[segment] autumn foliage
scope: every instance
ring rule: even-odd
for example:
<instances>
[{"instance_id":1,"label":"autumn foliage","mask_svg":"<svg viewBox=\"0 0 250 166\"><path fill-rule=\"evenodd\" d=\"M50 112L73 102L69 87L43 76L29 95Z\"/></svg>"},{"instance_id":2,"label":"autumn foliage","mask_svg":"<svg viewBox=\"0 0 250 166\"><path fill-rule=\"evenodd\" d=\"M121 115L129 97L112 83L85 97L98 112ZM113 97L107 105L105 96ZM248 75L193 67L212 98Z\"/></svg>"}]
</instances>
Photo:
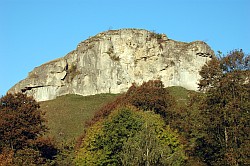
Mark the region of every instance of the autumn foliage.
<instances>
[{"instance_id":1,"label":"autumn foliage","mask_svg":"<svg viewBox=\"0 0 250 166\"><path fill-rule=\"evenodd\" d=\"M8 94L0 99L0 164L6 159L6 165L32 165L43 164L47 162L46 160L51 159L55 156L56 152L53 141L49 139L42 138L47 129L45 125L42 111L39 109L39 105L33 98L21 93L15 94Z\"/></svg>"},{"instance_id":2,"label":"autumn foliage","mask_svg":"<svg viewBox=\"0 0 250 166\"><path fill-rule=\"evenodd\" d=\"M205 90L205 98L199 103L201 112L200 120L205 124L203 130L205 136L198 141L197 151L203 159L208 165L250 165L249 155L250 119L249 109L250 111L250 80L249 82L250 74L250 64L249 57L240 50L234 50L224 57L215 59L209 62L202 68L201 73L202 78L199 85L201 90Z\"/></svg>"},{"instance_id":3,"label":"autumn foliage","mask_svg":"<svg viewBox=\"0 0 250 166\"><path fill-rule=\"evenodd\" d=\"M8 94L0 99L0 132L1 146L7 146L8 148L16 150L28 145L31 142L43 134L46 130L46 128L43 122L44 122L41 111L38 109L39 107L38 103L32 98L25 95L26 94L19 93L15 94Z\"/></svg>"},{"instance_id":4,"label":"autumn foliage","mask_svg":"<svg viewBox=\"0 0 250 166\"><path fill-rule=\"evenodd\" d=\"M98 110L93 119L92 119L85 124L88 126L90 126L101 119L107 117L113 110L119 106L131 105L136 107L144 111L151 110L160 115L164 118L167 118L167 116L170 116L170 112L175 103L175 101L166 88L164 88L162 81L158 80L151 80L147 82L145 82L139 86L134 83L128 90L126 93L119 96L113 101L104 106L99 110Z\"/></svg>"},{"instance_id":5,"label":"autumn foliage","mask_svg":"<svg viewBox=\"0 0 250 166\"><path fill-rule=\"evenodd\" d=\"M39 105L33 98L21 93L13 94L8 94L0 99L0 165L69 165L73 164L82 165L201 165L250 165L250 139L250 101L250 57L241 50L234 50L224 57L219 56L207 62L200 71L201 78L198 84L200 92L186 91L182 101L177 101L164 86L160 80L151 80L140 85L133 84L126 93L120 95L113 101L105 105L95 113L93 118L87 121L82 136L78 139L75 150L71 145L64 153L55 147L55 141L50 138L43 137L47 130L43 116L43 112L39 109Z\"/></svg>"},{"instance_id":6,"label":"autumn foliage","mask_svg":"<svg viewBox=\"0 0 250 166\"><path fill-rule=\"evenodd\" d=\"M125 95L125 99L126 99L128 103L132 104L132 105L145 111L149 110L153 110L155 113L161 115L165 119L168 115L169 117L168 112L172 107L175 103L173 97L169 94L168 90L164 88L162 81L158 80L150 80L152 81L144 82L140 87L135 84L132 85L129 89Z\"/></svg>"}]
</instances>

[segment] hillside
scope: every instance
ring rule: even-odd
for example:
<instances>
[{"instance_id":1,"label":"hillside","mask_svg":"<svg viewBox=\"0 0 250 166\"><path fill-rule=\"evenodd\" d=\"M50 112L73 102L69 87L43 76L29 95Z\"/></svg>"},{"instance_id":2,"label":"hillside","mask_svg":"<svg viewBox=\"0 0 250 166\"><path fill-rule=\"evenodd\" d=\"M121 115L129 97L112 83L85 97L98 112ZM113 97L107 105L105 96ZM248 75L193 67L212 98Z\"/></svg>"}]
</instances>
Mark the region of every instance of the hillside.
<instances>
[{"instance_id":1,"label":"hillside","mask_svg":"<svg viewBox=\"0 0 250 166\"><path fill-rule=\"evenodd\" d=\"M48 125L50 129L49 135L55 137L59 141L69 141L76 138L83 133L85 121L91 119L96 111L102 106L115 99L118 95L110 94L100 94L89 96L84 96L74 95L70 95L60 96L53 100L41 102L41 109L46 112L46 117ZM176 99L178 105L180 106L186 104L190 91L184 88L180 87L168 87L170 92Z\"/></svg>"},{"instance_id":2,"label":"hillside","mask_svg":"<svg viewBox=\"0 0 250 166\"><path fill-rule=\"evenodd\" d=\"M200 72L202 78L199 83L199 88L201 93L178 86L165 87L161 80L153 80L140 84L132 84L126 93L121 95L108 93L86 96L82 96L70 94L58 97L53 100L37 103L33 98L21 93L13 94L9 93L1 99L0 110L0 138L1 144L0 163L6 159L8 163L16 165L31 165L26 163L46 164L69 165L113 165L128 165L123 162L131 162L132 157L134 163L148 162L155 163L170 163L157 165L177 165L172 163L178 160L179 165L249 165L249 114L249 101L250 95L249 82L249 55L245 55L242 51L235 50L225 57L221 59L214 58L205 65ZM45 125L49 127L47 135L52 137L39 137L45 132ZM42 111L46 112L45 117L45 122L41 115ZM165 152L159 155L153 152ZM129 164L133 165L147 165L145 164ZM183 154L180 158L179 151ZM148 148L152 150L149 154ZM134 156L139 154L139 158Z\"/></svg>"},{"instance_id":3,"label":"hillside","mask_svg":"<svg viewBox=\"0 0 250 166\"><path fill-rule=\"evenodd\" d=\"M112 94L101 94L89 96L85 96L73 95L69 95L61 96L53 100L42 102L40 103L41 109L46 112L45 116L47 120L47 124L49 128L49 135L53 137L58 141L68 141L73 140L83 133L84 129L84 125L85 121L92 118L96 110L97 110L102 106L108 102L113 100L116 95Z\"/></svg>"}]
</instances>

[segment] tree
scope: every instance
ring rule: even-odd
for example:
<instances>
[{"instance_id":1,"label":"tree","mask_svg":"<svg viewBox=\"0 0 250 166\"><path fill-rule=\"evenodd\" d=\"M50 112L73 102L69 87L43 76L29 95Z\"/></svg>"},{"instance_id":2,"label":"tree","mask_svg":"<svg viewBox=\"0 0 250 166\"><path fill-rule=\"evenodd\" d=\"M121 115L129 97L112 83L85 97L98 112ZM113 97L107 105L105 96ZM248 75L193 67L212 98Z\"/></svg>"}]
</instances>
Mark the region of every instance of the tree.
<instances>
[{"instance_id":1,"label":"tree","mask_svg":"<svg viewBox=\"0 0 250 166\"><path fill-rule=\"evenodd\" d=\"M205 92L209 89L217 86L218 84L219 79L222 75L223 73L221 67L219 58L214 57L204 65L199 73L201 76L201 78L198 84L199 86L199 90L203 92Z\"/></svg>"},{"instance_id":2,"label":"tree","mask_svg":"<svg viewBox=\"0 0 250 166\"><path fill-rule=\"evenodd\" d=\"M197 141L204 137L204 129L205 127L204 122L201 118L201 111L199 108L200 101L202 101L204 97L205 97L203 93L200 93L192 91L188 91L188 99L185 104L181 104L178 108L178 105L172 113L171 125L171 129L175 130L176 131L182 136L182 140L185 147L185 151L188 156L187 165L194 165L198 166L201 165L205 165L205 163L201 160L200 155L197 154L198 150L196 152Z\"/></svg>"},{"instance_id":3,"label":"tree","mask_svg":"<svg viewBox=\"0 0 250 166\"><path fill-rule=\"evenodd\" d=\"M165 89L163 84L162 81L158 80L151 80L147 82L144 82L142 85L138 86L134 84L130 87L125 95L125 97L128 103L131 104L136 107L145 111L150 110L151 110L160 115L164 118L170 118L171 113L169 113L172 108L171 108L175 103L174 99L173 98L169 93L167 89Z\"/></svg>"},{"instance_id":4,"label":"tree","mask_svg":"<svg viewBox=\"0 0 250 166\"><path fill-rule=\"evenodd\" d=\"M172 132L170 129L166 129L164 120L162 118L151 111L141 111L133 107L127 107L116 108L107 118L97 122L87 130L83 139L82 145L77 154L76 161L77 166L78 165L128 165L128 163L133 164L139 163L144 164L148 163L157 165L162 163L173 162L172 159L176 161L176 163L180 163L184 162L185 158L184 152L182 146L176 133ZM133 149L133 145L137 145L138 149ZM134 157L137 153L140 158Z\"/></svg>"},{"instance_id":5,"label":"tree","mask_svg":"<svg viewBox=\"0 0 250 166\"><path fill-rule=\"evenodd\" d=\"M15 94L8 94L4 96L0 99L0 161L2 156L6 156L6 153L10 153L12 155L7 155L8 164L19 165L39 165L47 163L54 159L57 152L54 141L51 139L42 138L47 129L45 125L45 120L43 117L43 112L39 109L39 105L33 98L21 93Z\"/></svg>"},{"instance_id":6,"label":"tree","mask_svg":"<svg viewBox=\"0 0 250 166\"><path fill-rule=\"evenodd\" d=\"M240 71L245 71L250 70L250 56L245 54L241 48L240 50L236 50L230 51L230 52L227 56L219 58L221 59L221 68L222 68L224 72L229 73L227 72Z\"/></svg>"},{"instance_id":7,"label":"tree","mask_svg":"<svg viewBox=\"0 0 250 166\"><path fill-rule=\"evenodd\" d=\"M215 70L207 70L208 73L202 72L201 74L202 78L200 84L200 89L206 89L206 96L201 104L201 111L202 120L205 124L205 128L206 134L203 139L199 140L197 149L199 149L201 155L207 163L215 165L246 165L250 163L247 159L249 156L248 150L246 150L246 145L249 139L250 127L250 116L249 112L250 108L250 104L249 100L250 96L250 72L248 67L249 65L248 57L241 51L235 50L228 55L215 62L220 64L220 68L216 67L216 72L212 72ZM208 84L203 84L203 81L207 78L206 75L213 75L212 79L208 79ZM203 72L207 68L212 68L214 63L209 63L203 67ZM248 149L250 148L248 144Z\"/></svg>"},{"instance_id":8,"label":"tree","mask_svg":"<svg viewBox=\"0 0 250 166\"><path fill-rule=\"evenodd\" d=\"M42 118L42 113L39 109L39 104L31 97L25 96L27 95L20 93L15 94L8 94L0 99L0 137L1 147L5 146L11 149L16 150L21 149L40 136L43 135L46 130L44 123L45 121L43 117Z\"/></svg>"},{"instance_id":9,"label":"tree","mask_svg":"<svg viewBox=\"0 0 250 166\"><path fill-rule=\"evenodd\" d=\"M221 52L220 51L218 57L213 58L204 65L199 73L201 76L201 78L198 84L199 86L199 90L205 92L209 90L211 88L215 87L215 88L219 86L219 83L220 79L228 73L236 72L241 71L249 71L250 69L250 55L246 55L242 50L233 50L227 55L223 57L221 56Z\"/></svg>"},{"instance_id":10,"label":"tree","mask_svg":"<svg viewBox=\"0 0 250 166\"><path fill-rule=\"evenodd\" d=\"M79 151L76 161L77 165L119 165L120 161L119 154L122 149L123 144L127 138L133 135L139 129L142 122L141 121L138 116L133 116L133 112L128 108L119 109L108 116L108 118L97 122L87 130L83 139L82 146ZM133 109L134 111L137 109Z\"/></svg>"},{"instance_id":11,"label":"tree","mask_svg":"<svg viewBox=\"0 0 250 166\"><path fill-rule=\"evenodd\" d=\"M151 111L141 112L140 114L143 118L144 122L142 127L140 131L133 136L128 138L128 140L124 143L122 151L120 155L121 159L123 165L156 165L182 165L185 163L186 157L184 153L183 145L180 142L178 134L170 129L169 126L165 126L165 122L160 116L156 114Z\"/></svg>"},{"instance_id":12,"label":"tree","mask_svg":"<svg viewBox=\"0 0 250 166\"><path fill-rule=\"evenodd\" d=\"M170 119L171 119L172 111L174 111L173 106L175 106L175 102L174 98L170 95L169 91L165 88L161 80L151 80L147 82L145 82L139 86L134 83L128 90L126 93L119 96L113 101L109 103L104 106L99 110L98 110L94 116L94 118L89 121L87 121L86 126L90 126L96 122L102 119L107 117L110 113L118 107L121 106L131 105L136 107L144 111L151 110L158 114L159 114L164 118L167 123L169 123Z\"/></svg>"}]
</instances>

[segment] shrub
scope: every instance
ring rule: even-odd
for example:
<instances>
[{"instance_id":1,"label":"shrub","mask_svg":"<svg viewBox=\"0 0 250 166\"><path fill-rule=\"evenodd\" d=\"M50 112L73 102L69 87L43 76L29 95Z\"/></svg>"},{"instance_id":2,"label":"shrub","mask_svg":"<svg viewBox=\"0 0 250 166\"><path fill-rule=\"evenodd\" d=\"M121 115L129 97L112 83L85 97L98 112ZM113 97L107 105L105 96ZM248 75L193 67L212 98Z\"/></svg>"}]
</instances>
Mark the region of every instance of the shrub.
<instances>
[{"instance_id":1,"label":"shrub","mask_svg":"<svg viewBox=\"0 0 250 166\"><path fill-rule=\"evenodd\" d=\"M67 76L69 82L69 80L72 81L77 75L81 74L81 72L77 70L77 66L74 64L72 64L72 67L71 65L67 71Z\"/></svg>"}]
</instances>

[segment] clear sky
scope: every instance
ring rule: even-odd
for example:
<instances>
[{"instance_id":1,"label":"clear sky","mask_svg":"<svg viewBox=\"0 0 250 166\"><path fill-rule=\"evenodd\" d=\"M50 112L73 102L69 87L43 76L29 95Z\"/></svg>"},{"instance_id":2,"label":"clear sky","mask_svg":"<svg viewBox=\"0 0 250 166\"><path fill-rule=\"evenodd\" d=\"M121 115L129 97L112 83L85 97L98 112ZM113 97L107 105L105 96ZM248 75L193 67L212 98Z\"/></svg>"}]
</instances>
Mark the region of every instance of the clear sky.
<instances>
[{"instance_id":1,"label":"clear sky","mask_svg":"<svg viewBox=\"0 0 250 166\"><path fill-rule=\"evenodd\" d=\"M225 54L234 49L242 49L246 54L250 53L250 0L122 0L38 0L0 0L0 95L4 95L13 85L26 77L32 69L46 62L63 56L75 49L78 43L100 32L111 29L130 28L138 28L150 30L160 33L164 33L170 38L176 40L190 42L196 40L201 40L207 42L216 53L219 50Z\"/></svg>"}]
</instances>

